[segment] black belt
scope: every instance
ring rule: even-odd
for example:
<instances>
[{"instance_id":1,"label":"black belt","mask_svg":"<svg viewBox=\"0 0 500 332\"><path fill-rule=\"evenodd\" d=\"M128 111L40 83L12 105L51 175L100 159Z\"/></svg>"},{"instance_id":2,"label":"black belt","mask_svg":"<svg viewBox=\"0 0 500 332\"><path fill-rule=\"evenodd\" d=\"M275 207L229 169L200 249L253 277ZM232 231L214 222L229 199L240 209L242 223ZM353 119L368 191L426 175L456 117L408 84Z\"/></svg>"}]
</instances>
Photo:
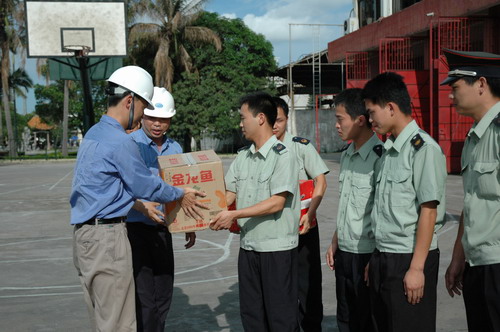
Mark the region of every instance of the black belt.
<instances>
[{"instance_id":1,"label":"black belt","mask_svg":"<svg viewBox=\"0 0 500 332\"><path fill-rule=\"evenodd\" d=\"M93 218L86 221L82 223L76 224L74 225L77 229L82 227L84 225L103 225L110 224L121 223L126 221L126 217L114 217L116 218L103 219L97 218Z\"/></svg>"}]
</instances>

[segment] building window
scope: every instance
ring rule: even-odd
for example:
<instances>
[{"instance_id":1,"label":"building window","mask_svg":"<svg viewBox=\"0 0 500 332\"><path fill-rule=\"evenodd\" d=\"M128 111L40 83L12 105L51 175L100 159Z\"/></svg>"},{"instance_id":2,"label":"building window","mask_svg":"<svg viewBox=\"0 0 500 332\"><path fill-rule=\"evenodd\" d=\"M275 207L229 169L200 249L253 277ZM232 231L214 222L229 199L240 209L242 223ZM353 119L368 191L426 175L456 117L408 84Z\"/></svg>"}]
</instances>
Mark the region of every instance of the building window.
<instances>
[{"instance_id":1,"label":"building window","mask_svg":"<svg viewBox=\"0 0 500 332\"><path fill-rule=\"evenodd\" d=\"M380 18L381 14L381 0L358 0L358 4L360 23L360 27L365 26L372 23L376 21Z\"/></svg>"},{"instance_id":2,"label":"building window","mask_svg":"<svg viewBox=\"0 0 500 332\"><path fill-rule=\"evenodd\" d=\"M422 1L420 0L393 0L393 13L399 12L400 11L416 3Z\"/></svg>"}]
</instances>

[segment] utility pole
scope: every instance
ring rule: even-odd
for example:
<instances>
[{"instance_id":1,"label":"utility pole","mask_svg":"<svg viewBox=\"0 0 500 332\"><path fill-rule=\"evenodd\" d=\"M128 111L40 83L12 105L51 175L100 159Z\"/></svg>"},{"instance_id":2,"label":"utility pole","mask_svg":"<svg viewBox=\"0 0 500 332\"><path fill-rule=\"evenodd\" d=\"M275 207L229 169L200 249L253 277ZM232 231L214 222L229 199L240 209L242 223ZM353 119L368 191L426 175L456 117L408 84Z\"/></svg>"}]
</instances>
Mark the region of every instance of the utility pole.
<instances>
[{"instance_id":1,"label":"utility pole","mask_svg":"<svg viewBox=\"0 0 500 332\"><path fill-rule=\"evenodd\" d=\"M293 72L293 68L295 64L292 60L292 26L309 26L313 28L313 41L312 64L312 83L313 91L312 95L313 105L316 98L316 96L321 94L321 57L320 36L320 27L335 26L344 28L344 24L318 24L296 23L289 23L289 62L288 71L287 90L290 101L290 119L289 123L291 124L290 133L293 135L297 135L295 121L295 102L294 93Z\"/></svg>"}]
</instances>

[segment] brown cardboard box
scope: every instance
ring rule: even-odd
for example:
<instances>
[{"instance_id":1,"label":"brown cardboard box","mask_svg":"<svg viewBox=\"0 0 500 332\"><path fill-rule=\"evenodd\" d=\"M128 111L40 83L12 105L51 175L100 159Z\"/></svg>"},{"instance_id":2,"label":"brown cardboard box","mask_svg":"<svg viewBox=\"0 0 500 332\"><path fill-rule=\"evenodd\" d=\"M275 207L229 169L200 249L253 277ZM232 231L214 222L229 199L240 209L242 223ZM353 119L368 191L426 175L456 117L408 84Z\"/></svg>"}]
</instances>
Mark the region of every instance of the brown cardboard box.
<instances>
[{"instance_id":1,"label":"brown cardboard box","mask_svg":"<svg viewBox=\"0 0 500 332\"><path fill-rule=\"evenodd\" d=\"M221 211L227 210L225 195L225 188L223 167L220 159L213 150L202 151L158 157L161 176L168 183L179 188L190 187L206 193L206 197L202 198L198 197L198 200L208 206L210 210L202 210L204 216L203 220L196 220L187 216L182 209L179 202L172 202L165 204L166 219L170 233L199 231L208 228L210 220Z\"/></svg>"}]
</instances>

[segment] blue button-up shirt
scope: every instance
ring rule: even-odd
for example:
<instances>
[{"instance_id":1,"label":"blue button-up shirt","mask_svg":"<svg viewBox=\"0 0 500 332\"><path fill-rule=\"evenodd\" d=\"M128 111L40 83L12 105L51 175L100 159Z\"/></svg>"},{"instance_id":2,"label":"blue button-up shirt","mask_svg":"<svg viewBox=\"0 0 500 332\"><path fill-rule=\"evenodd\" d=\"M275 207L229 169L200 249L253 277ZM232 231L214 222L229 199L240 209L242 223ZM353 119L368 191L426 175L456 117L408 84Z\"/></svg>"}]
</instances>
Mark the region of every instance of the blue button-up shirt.
<instances>
[{"instance_id":1,"label":"blue button-up shirt","mask_svg":"<svg viewBox=\"0 0 500 332\"><path fill-rule=\"evenodd\" d=\"M179 154L183 152L181 146L175 141L165 136L160 150L156 143L149 138L143 128L130 134L132 138L137 144L139 148L141 156L153 175L160 176L159 171L158 156L163 155ZM156 225L156 223L139 212L133 209L131 209L127 217L127 222L142 222L149 225ZM158 209L163 211L163 205L159 205Z\"/></svg>"},{"instance_id":2,"label":"blue button-up shirt","mask_svg":"<svg viewBox=\"0 0 500 332\"><path fill-rule=\"evenodd\" d=\"M71 224L77 224L93 218L110 218L126 216L131 208L135 199L141 199L158 202L165 202L178 200L183 194L183 190L166 184L160 177L153 175L144 162L140 154L138 146L130 136L126 134L122 126L114 119L104 114L99 122L88 131L79 149L74 175L70 199L71 209Z\"/></svg>"}]
</instances>

